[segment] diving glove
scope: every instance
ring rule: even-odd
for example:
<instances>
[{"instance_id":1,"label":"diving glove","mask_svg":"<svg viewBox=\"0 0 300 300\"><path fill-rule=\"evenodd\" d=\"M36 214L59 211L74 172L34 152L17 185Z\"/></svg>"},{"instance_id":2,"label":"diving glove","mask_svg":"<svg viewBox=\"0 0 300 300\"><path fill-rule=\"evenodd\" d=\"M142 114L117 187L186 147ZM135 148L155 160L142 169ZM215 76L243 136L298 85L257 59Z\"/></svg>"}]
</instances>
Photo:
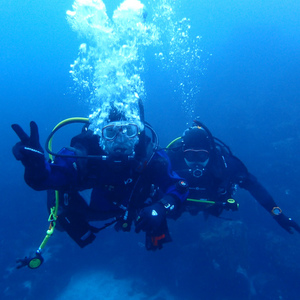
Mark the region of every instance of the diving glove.
<instances>
[{"instance_id":1,"label":"diving glove","mask_svg":"<svg viewBox=\"0 0 300 300\"><path fill-rule=\"evenodd\" d=\"M179 205L179 201L172 196L166 195L159 201L149 206L143 208L140 212L136 220L135 225L135 230L138 234L141 230L147 232L157 231L162 225L166 219L166 215L174 215Z\"/></svg>"},{"instance_id":2,"label":"diving glove","mask_svg":"<svg viewBox=\"0 0 300 300\"><path fill-rule=\"evenodd\" d=\"M39 136L37 124L33 120L30 123L30 136L27 135L21 127L17 124L12 124L11 126L20 139L20 142L16 143L12 150L14 155L16 159L21 161L25 167L36 163L41 160L44 162L44 151L40 144L39 140Z\"/></svg>"},{"instance_id":3,"label":"diving glove","mask_svg":"<svg viewBox=\"0 0 300 300\"><path fill-rule=\"evenodd\" d=\"M22 259L17 259L16 262L18 265L17 264L16 268L19 269L26 266L30 268L31 269L35 269L39 267L43 262L44 260L41 254L37 251L34 257L26 257Z\"/></svg>"},{"instance_id":4,"label":"diving glove","mask_svg":"<svg viewBox=\"0 0 300 300\"><path fill-rule=\"evenodd\" d=\"M20 141L13 147L12 151L16 159L21 161L25 168L25 180L29 186L35 188L35 185L47 178L48 174L45 163L44 151L40 144L39 140L39 136L37 124L33 120L30 124L30 137L24 131L18 124L14 124L11 126L20 139Z\"/></svg>"},{"instance_id":5,"label":"diving glove","mask_svg":"<svg viewBox=\"0 0 300 300\"><path fill-rule=\"evenodd\" d=\"M156 203L154 204L144 208L141 210L139 215L137 218L135 225L135 232L138 233L141 231L149 232L158 230L165 219L166 217L166 210L163 204L161 203Z\"/></svg>"},{"instance_id":6,"label":"diving glove","mask_svg":"<svg viewBox=\"0 0 300 300\"><path fill-rule=\"evenodd\" d=\"M166 219L162 222L162 223L159 229L155 231L150 232L146 232L146 235L145 246L147 250L151 250L154 251L158 249L162 249L163 245L164 244L172 241L172 239L169 232Z\"/></svg>"},{"instance_id":7,"label":"diving glove","mask_svg":"<svg viewBox=\"0 0 300 300\"><path fill-rule=\"evenodd\" d=\"M161 201L149 206L142 209L135 223L135 232L138 233L142 230L142 231L146 232L146 237L145 246L147 250L152 250L154 251L162 248L163 244L172 241L168 228L167 223L166 216L170 208L170 204L164 204Z\"/></svg>"}]
</instances>

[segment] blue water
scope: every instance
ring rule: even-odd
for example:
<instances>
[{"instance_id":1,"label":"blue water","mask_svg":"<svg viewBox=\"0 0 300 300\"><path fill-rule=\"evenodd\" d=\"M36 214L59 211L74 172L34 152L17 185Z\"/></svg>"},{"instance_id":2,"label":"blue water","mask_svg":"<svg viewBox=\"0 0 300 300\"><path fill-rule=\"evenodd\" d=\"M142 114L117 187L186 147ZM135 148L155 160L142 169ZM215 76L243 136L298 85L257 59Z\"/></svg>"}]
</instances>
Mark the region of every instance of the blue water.
<instances>
[{"instance_id":1,"label":"blue water","mask_svg":"<svg viewBox=\"0 0 300 300\"><path fill-rule=\"evenodd\" d=\"M72 8L73 1L34 1L0 1L0 8L0 83L2 125L1 130L1 216L0 299L69 299L76 296L70 292L75 290L77 298L104 299L104 293L114 288L122 294L118 299L271 299L299 299L300 258L298 254L300 234L287 234L247 192L240 190L236 197L240 204L239 212L223 214L232 221L222 219L185 216L170 225L173 241L157 253L148 253L143 247L144 235L117 233L111 228L99 233L95 242L85 249L79 249L66 234L56 233L48 243L45 253L46 261L39 270L15 269L15 259L29 254L37 249L48 226L44 192L33 192L24 182L22 165L14 159L10 149L18 140L9 125L16 122L28 130L30 120L35 120L39 126L42 145L54 126L63 119L74 116L89 116L90 106L72 91L73 83L69 73L70 67L77 55L79 46L82 41L66 22L66 11ZM153 56L154 48L149 48L145 54L146 66L143 76L147 95L144 100L146 118L156 130L162 146L179 136L197 114L218 138L223 140L270 192L285 214L300 222L299 186L300 174L299 144L300 76L300 3L296 1L238 1L234 0L218 1L182 0L173 2L177 20L189 17L191 26L189 43L200 35L202 73L195 69L192 63L186 69L191 78L184 78L176 72L176 64L164 70ZM186 98L178 86L181 82L187 86L192 82L197 88L197 93ZM106 4L109 17L121 1L110 0ZM58 143L68 145L70 137L60 137ZM154 1L144 2L149 10ZM111 293L105 299L117 299Z\"/></svg>"}]
</instances>

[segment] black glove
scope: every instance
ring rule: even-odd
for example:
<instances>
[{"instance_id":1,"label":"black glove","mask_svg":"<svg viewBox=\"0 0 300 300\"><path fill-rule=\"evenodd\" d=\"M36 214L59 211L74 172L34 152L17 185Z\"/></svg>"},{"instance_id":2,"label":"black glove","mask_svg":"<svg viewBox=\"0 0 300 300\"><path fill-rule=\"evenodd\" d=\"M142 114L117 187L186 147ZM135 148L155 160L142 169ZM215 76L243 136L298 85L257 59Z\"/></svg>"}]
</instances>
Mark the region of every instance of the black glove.
<instances>
[{"instance_id":1,"label":"black glove","mask_svg":"<svg viewBox=\"0 0 300 300\"><path fill-rule=\"evenodd\" d=\"M31 259L27 257L26 257L22 259L17 259L16 262L18 265L17 264L16 268L19 269L23 267L28 266L29 262Z\"/></svg>"},{"instance_id":2,"label":"black glove","mask_svg":"<svg viewBox=\"0 0 300 300\"><path fill-rule=\"evenodd\" d=\"M172 241L172 239L169 232L166 219L164 219L159 229L150 233L146 231L146 235L145 246L147 250L150 250L154 251L158 249L162 249L163 245L164 244Z\"/></svg>"},{"instance_id":3,"label":"black glove","mask_svg":"<svg viewBox=\"0 0 300 300\"><path fill-rule=\"evenodd\" d=\"M156 203L152 205L147 207L146 207L141 210L139 215L137 218L135 225L135 232L138 233L142 230L142 231L149 232L157 231L161 226L166 218L166 209L162 203Z\"/></svg>"},{"instance_id":4,"label":"black glove","mask_svg":"<svg viewBox=\"0 0 300 300\"><path fill-rule=\"evenodd\" d=\"M42 256L39 252L36 252L35 256L31 258L30 257L26 257L23 259L17 259L16 262L18 265L17 264L16 268L19 269L23 267L27 266L31 269L35 269L39 267L43 262L44 260Z\"/></svg>"},{"instance_id":5,"label":"black glove","mask_svg":"<svg viewBox=\"0 0 300 300\"><path fill-rule=\"evenodd\" d=\"M290 233L292 234L294 233L292 229L293 228L298 232L300 233L300 226L291 218L289 218L282 213L274 217L274 219L278 222L280 226Z\"/></svg>"},{"instance_id":6,"label":"black glove","mask_svg":"<svg viewBox=\"0 0 300 300\"><path fill-rule=\"evenodd\" d=\"M48 177L48 173L45 162L44 151L39 143L39 139L38 128L35 122L32 121L30 124L30 136L28 136L20 126L16 124L11 125L13 130L14 130L20 139L20 141L14 146L12 150L14 155L17 160L21 160L22 163L25 167L25 172L24 176L26 183L34 189L39 190L42 182Z\"/></svg>"},{"instance_id":7,"label":"black glove","mask_svg":"<svg viewBox=\"0 0 300 300\"><path fill-rule=\"evenodd\" d=\"M34 166L39 164L42 162L44 165L44 151L41 146L39 142L39 136L37 124L33 120L30 124L30 136L28 136L20 126L16 124L11 125L12 129L13 129L20 139L20 141L14 146L12 150L14 155L16 159L21 161L25 167L30 166Z\"/></svg>"}]
</instances>

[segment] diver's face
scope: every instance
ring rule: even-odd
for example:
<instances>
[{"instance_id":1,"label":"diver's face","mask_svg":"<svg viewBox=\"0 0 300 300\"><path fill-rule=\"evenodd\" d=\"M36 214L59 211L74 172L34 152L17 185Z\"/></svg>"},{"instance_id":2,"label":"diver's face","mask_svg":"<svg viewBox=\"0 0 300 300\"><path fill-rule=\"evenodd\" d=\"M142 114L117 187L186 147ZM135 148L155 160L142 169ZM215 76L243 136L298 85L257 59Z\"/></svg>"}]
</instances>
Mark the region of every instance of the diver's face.
<instances>
[{"instance_id":1,"label":"diver's face","mask_svg":"<svg viewBox=\"0 0 300 300\"><path fill-rule=\"evenodd\" d=\"M188 149L184 150L184 159L187 165L191 168L201 167L204 168L208 164L209 160L209 153L207 150L203 149Z\"/></svg>"},{"instance_id":2,"label":"diver's face","mask_svg":"<svg viewBox=\"0 0 300 300\"><path fill-rule=\"evenodd\" d=\"M134 154L134 148L138 141L139 140L138 135L138 127L135 123L131 122L123 121L119 121L115 122L112 122L103 127L102 132L102 139L103 149L110 155L126 155L126 156Z\"/></svg>"}]
</instances>

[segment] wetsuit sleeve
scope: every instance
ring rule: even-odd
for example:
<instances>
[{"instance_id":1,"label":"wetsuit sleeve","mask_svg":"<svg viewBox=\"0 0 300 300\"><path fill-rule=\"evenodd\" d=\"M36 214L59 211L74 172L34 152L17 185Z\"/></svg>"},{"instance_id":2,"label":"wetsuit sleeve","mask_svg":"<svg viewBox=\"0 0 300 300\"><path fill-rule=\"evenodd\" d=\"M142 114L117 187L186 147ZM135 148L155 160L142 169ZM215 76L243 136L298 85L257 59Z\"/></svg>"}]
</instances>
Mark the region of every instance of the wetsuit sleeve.
<instances>
[{"instance_id":1,"label":"wetsuit sleeve","mask_svg":"<svg viewBox=\"0 0 300 300\"><path fill-rule=\"evenodd\" d=\"M155 154L151 168L151 172L154 178L154 184L158 186L162 190L164 194L164 198L167 197L171 197L175 199L176 203L180 204L186 200L188 192L187 186L182 186L181 182L186 180L178 176L178 174L171 170L171 164L169 159L164 150L160 150Z\"/></svg>"},{"instance_id":2,"label":"wetsuit sleeve","mask_svg":"<svg viewBox=\"0 0 300 300\"><path fill-rule=\"evenodd\" d=\"M240 179L239 186L249 191L252 196L270 213L271 213L275 221L284 229L288 232L292 234L295 230L300 233L300 226L292 219L283 214L281 210L277 205L269 193L258 181L255 176L247 171ZM274 213L273 209L277 208L278 214Z\"/></svg>"},{"instance_id":3,"label":"wetsuit sleeve","mask_svg":"<svg viewBox=\"0 0 300 300\"><path fill-rule=\"evenodd\" d=\"M252 196L270 213L273 208L273 207L277 206L271 195L269 193L258 181L255 176L248 172L246 176L243 178L239 184L241 187L249 191Z\"/></svg>"},{"instance_id":4,"label":"wetsuit sleeve","mask_svg":"<svg viewBox=\"0 0 300 300\"><path fill-rule=\"evenodd\" d=\"M99 146L99 136L94 135L92 131L88 130L83 130L80 134L72 138L70 148L64 148L58 153L67 156L57 156L52 164L45 160L45 168L43 171L43 176L40 176L42 172L32 171L25 173L25 180L29 186L36 190L42 190L53 189L58 190L81 189L85 186L84 183L86 180L88 165L94 163L84 158L78 158L77 156L83 157L89 155L101 155L101 149Z\"/></svg>"},{"instance_id":5,"label":"wetsuit sleeve","mask_svg":"<svg viewBox=\"0 0 300 300\"><path fill-rule=\"evenodd\" d=\"M39 191L43 190L52 189L60 190L65 189L69 189L70 187L78 185L78 172L76 154L76 150L74 149L63 148L59 153L60 154L67 155L71 157L63 157L57 156L53 163L45 161L45 170L43 170L43 176L39 176L39 174L30 170L25 171L25 180L28 185L34 189Z\"/></svg>"},{"instance_id":6,"label":"wetsuit sleeve","mask_svg":"<svg viewBox=\"0 0 300 300\"><path fill-rule=\"evenodd\" d=\"M229 166L231 170L232 175L235 179L234 180L240 187L249 191L252 196L269 212L271 212L272 208L276 206L276 204L272 197L266 189L259 182L256 177L249 172L244 164L237 158L233 156L230 162Z\"/></svg>"}]
</instances>

